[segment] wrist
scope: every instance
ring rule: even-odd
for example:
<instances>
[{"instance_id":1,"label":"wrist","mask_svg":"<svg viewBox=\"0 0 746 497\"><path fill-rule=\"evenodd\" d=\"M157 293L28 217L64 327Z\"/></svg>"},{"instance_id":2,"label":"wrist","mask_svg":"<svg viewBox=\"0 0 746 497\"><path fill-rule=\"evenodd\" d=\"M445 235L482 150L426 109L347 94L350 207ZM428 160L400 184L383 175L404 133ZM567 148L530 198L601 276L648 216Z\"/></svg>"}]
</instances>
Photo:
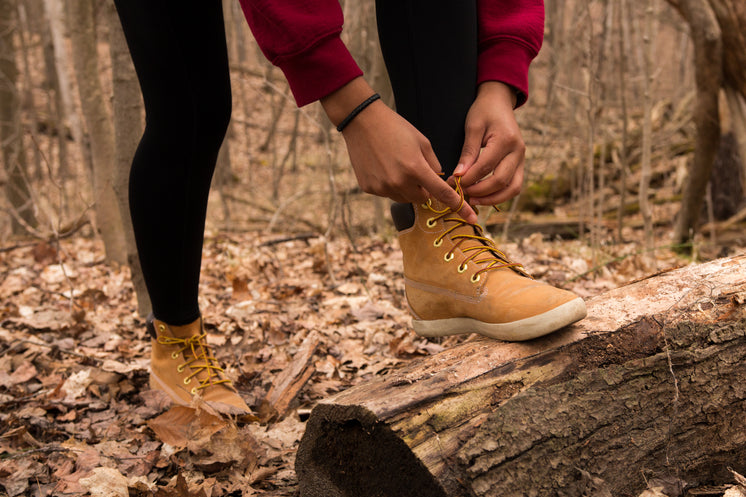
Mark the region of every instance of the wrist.
<instances>
[{"instance_id":1,"label":"wrist","mask_svg":"<svg viewBox=\"0 0 746 497\"><path fill-rule=\"evenodd\" d=\"M498 81L485 81L478 86L477 93L477 97L488 97L497 99L510 105L511 109L515 109L518 101L518 96L516 90L511 86L505 83Z\"/></svg>"},{"instance_id":2,"label":"wrist","mask_svg":"<svg viewBox=\"0 0 746 497\"><path fill-rule=\"evenodd\" d=\"M332 124L336 127L359 105L375 93L368 83L362 77L358 77L330 94L320 99L323 108Z\"/></svg>"}]
</instances>

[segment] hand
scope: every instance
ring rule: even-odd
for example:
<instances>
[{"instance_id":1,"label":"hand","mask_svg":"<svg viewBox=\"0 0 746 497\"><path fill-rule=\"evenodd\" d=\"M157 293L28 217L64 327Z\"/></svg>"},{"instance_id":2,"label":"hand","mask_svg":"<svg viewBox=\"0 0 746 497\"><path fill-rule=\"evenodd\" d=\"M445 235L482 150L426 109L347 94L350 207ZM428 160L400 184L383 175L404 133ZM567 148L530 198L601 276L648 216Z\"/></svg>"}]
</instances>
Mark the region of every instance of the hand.
<instances>
[{"instance_id":1,"label":"hand","mask_svg":"<svg viewBox=\"0 0 746 497\"><path fill-rule=\"evenodd\" d=\"M454 210L461 207L460 214L469 222L477 222L476 212L466 203L461 204L460 196L439 175L441 167L428 140L413 126L379 100L369 105L344 128L343 135L357 180L364 192L387 197L399 202L422 203L432 196ZM361 102L374 93L362 78L358 78L321 100L323 106L331 121L336 124Z\"/></svg>"},{"instance_id":2,"label":"hand","mask_svg":"<svg viewBox=\"0 0 746 497\"><path fill-rule=\"evenodd\" d=\"M489 81L480 84L476 98L467 115L465 126L466 136L458 166L454 172L454 176L462 176L461 184L472 205L496 205L512 198L521 191L524 173L525 146L513 110L515 103L515 96L511 88L502 82Z\"/></svg>"}]
</instances>

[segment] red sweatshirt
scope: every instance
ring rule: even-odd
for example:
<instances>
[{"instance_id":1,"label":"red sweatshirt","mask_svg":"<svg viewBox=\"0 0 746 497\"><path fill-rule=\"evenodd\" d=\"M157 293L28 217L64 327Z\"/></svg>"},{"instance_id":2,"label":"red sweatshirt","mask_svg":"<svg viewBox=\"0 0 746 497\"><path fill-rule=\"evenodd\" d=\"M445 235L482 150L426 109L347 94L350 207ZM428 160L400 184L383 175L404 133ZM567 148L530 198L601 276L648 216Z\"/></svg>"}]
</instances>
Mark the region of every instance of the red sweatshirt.
<instances>
[{"instance_id":1,"label":"red sweatshirt","mask_svg":"<svg viewBox=\"0 0 746 497\"><path fill-rule=\"evenodd\" d=\"M285 74L298 106L303 106L333 92L362 73L340 38L343 24L342 10L337 0L239 0L254 35L265 56ZM478 0L479 44L478 83L493 80L508 84L519 90L518 105L524 104L528 94L528 66L540 49L543 38L544 14L543 0Z\"/></svg>"}]
</instances>

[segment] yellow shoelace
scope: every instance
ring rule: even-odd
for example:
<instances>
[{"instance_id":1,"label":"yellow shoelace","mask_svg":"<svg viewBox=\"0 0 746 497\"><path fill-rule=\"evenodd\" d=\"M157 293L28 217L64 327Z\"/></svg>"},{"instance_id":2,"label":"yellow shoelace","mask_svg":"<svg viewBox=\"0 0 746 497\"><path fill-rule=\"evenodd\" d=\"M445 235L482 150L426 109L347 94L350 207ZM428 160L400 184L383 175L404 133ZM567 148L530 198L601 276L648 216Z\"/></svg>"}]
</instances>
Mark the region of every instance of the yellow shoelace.
<instances>
[{"instance_id":1,"label":"yellow shoelace","mask_svg":"<svg viewBox=\"0 0 746 497\"><path fill-rule=\"evenodd\" d=\"M224 370L217 365L217 359L211 356L209 347L206 343L206 334L196 335L187 338L182 338L159 336L157 342L163 345L181 345L181 348L176 352L171 353L174 360L183 352L189 349L191 353L191 359L177 367L178 371L181 372L187 367L192 368L192 373L184 379L184 384L189 384L194 377L204 371L208 374L204 379L196 378L201 384L194 389L198 390L222 383L232 383L229 379L222 377ZM185 358L188 358L188 354L185 354Z\"/></svg>"},{"instance_id":2,"label":"yellow shoelace","mask_svg":"<svg viewBox=\"0 0 746 497\"><path fill-rule=\"evenodd\" d=\"M469 247L461 248L462 253L472 252L459 266L458 271L462 274L468 267L468 263L472 261L478 264L488 264L477 271L471 278L472 282L478 282L481 274L491 270L503 268L509 268L527 277L532 278L523 268L522 264L510 261L506 254L499 250L491 239L485 237L481 225L469 223L460 217L446 217L461 210L465 202L465 196L460 183L462 178L456 176L455 180L457 193L461 196L459 206L454 210L448 207L441 210L434 208L430 199L424 206L436 215L427 220L427 225L432 228L439 219L454 224L433 241L435 246L439 246L444 238L463 226L468 226L472 228L475 234L455 234L450 237L455 243L454 248L445 255L445 260L450 261L454 256L454 250L462 245L466 240L476 240L481 244ZM477 260L481 255L485 255L486 257Z\"/></svg>"}]
</instances>

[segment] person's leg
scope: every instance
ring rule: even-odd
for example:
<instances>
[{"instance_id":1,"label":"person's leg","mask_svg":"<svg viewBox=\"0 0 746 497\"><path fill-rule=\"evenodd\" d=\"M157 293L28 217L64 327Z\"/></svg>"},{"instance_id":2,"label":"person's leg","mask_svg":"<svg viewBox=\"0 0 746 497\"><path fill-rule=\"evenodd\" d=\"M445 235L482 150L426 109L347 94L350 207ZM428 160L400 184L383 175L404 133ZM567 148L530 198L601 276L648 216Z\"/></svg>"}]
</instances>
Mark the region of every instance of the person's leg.
<instances>
[{"instance_id":1,"label":"person's leg","mask_svg":"<svg viewBox=\"0 0 746 497\"><path fill-rule=\"evenodd\" d=\"M441 336L473 332L508 341L526 340L552 332L585 316L585 306L582 299L571 293L534 280L496 248L489 238L482 236L482 229L465 221L450 209L433 199L425 205L392 204L392 214L402 248L406 297L414 317L413 326L418 335ZM376 0L380 42L394 92L398 112L428 137L447 177L451 175L457 164L463 146L465 118L476 96L477 50L477 17L476 0Z\"/></svg>"},{"instance_id":2,"label":"person's leg","mask_svg":"<svg viewBox=\"0 0 746 497\"><path fill-rule=\"evenodd\" d=\"M175 326L193 322L200 315L197 299L205 216L210 183L218 152L230 118L231 94L222 11L220 2L128 0L117 0L116 4L142 89L146 112L146 128L133 161L130 178L130 207L143 271L156 317Z\"/></svg>"},{"instance_id":3,"label":"person's leg","mask_svg":"<svg viewBox=\"0 0 746 497\"><path fill-rule=\"evenodd\" d=\"M146 127L132 164L129 195L132 219L141 264L153 307L154 317L147 322L152 339L151 387L166 391L177 404L190 404L195 393L200 392L205 400L222 412L243 413L249 409L233 388L213 357L205 340L198 302L198 291L205 220L209 190L218 152L226 131L231 111L231 95L226 44L221 3L212 1L142 0L114 0L140 83L146 111Z\"/></svg>"},{"instance_id":4,"label":"person's leg","mask_svg":"<svg viewBox=\"0 0 746 497\"><path fill-rule=\"evenodd\" d=\"M476 96L477 64L477 0L376 0L376 11L380 44L393 89L397 111L429 139L445 173L444 178L450 177L457 164L464 140L464 124L467 113Z\"/></svg>"}]
</instances>

